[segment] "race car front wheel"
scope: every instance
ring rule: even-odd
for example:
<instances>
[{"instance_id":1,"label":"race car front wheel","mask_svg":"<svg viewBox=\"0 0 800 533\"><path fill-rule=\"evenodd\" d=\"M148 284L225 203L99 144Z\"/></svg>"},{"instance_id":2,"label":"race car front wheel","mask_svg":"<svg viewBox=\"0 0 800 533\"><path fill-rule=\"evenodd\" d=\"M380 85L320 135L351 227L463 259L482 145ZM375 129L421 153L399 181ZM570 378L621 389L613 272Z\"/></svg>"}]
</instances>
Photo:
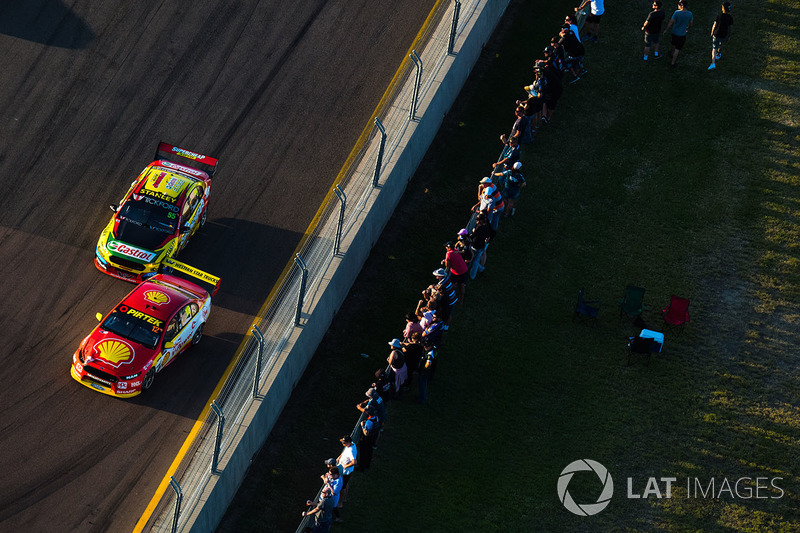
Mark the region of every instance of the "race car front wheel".
<instances>
[{"instance_id":1,"label":"race car front wheel","mask_svg":"<svg viewBox=\"0 0 800 533\"><path fill-rule=\"evenodd\" d=\"M143 380L142 385L143 390L149 389L152 385L154 380L155 373L155 368L151 367L146 374Z\"/></svg>"},{"instance_id":2,"label":"race car front wheel","mask_svg":"<svg viewBox=\"0 0 800 533\"><path fill-rule=\"evenodd\" d=\"M198 344L202 338L203 334L203 330L204 324L201 324L196 332L192 338L192 344L193 346Z\"/></svg>"}]
</instances>

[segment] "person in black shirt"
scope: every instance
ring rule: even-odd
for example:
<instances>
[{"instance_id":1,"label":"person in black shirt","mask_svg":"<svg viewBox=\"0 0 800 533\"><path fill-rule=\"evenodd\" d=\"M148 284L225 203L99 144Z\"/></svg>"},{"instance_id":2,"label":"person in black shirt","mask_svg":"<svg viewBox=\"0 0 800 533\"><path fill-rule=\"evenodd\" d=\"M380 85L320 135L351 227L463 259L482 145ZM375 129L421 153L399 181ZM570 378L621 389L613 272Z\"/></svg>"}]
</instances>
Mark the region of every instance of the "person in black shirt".
<instances>
[{"instance_id":1,"label":"person in black shirt","mask_svg":"<svg viewBox=\"0 0 800 533\"><path fill-rule=\"evenodd\" d=\"M712 56L711 63L707 70L714 70L716 67L716 61L721 58L721 51L723 44L729 41L732 33L733 19L732 15L730 14L731 8L730 2L725 1L722 5L722 11L716 18L711 30L712 44Z\"/></svg>"},{"instance_id":2,"label":"person in black shirt","mask_svg":"<svg viewBox=\"0 0 800 533\"><path fill-rule=\"evenodd\" d=\"M644 39L645 44L644 51L643 60L647 62L651 46L654 51L654 58L659 58L659 46L660 36L662 29L662 25L665 20L666 16L664 12L661 8L662 4L661 0L655 0L652 5L653 11L650 12L641 29L645 32Z\"/></svg>"},{"instance_id":3,"label":"person in black shirt","mask_svg":"<svg viewBox=\"0 0 800 533\"><path fill-rule=\"evenodd\" d=\"M579 71L582 67L582 63L585 53L585 49L583 45L568 26L563 26L560 35L560 43L564 50L566 57L565 61L566 67L570 70L574 77L571 83L579 80L581 75L585 70Z\"/></svg>"}]
</instances>

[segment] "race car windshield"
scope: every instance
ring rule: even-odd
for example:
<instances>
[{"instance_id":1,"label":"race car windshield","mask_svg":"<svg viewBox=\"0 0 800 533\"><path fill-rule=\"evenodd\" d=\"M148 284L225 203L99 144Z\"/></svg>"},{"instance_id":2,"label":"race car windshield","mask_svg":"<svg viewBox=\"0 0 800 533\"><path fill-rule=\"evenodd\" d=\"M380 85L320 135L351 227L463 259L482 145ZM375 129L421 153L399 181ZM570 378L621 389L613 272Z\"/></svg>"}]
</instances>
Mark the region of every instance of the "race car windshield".
<instances>
[{"instance_id":1,"label":"race car windshield","mask_svg":"<svg viewBox=\"0 0 800 533\"><path fill-rule=\"evenodd\" d=\"M120 210L119 217L127 221L137 225L146 227L159 232L173 234L177 228L178 220L177 213L163 207L149 203L145 200L130 200Z\"/></svg>"},{"instance_id":2,"label":"race car windshield","mask_svg":"<svg viewBox=\"0 0 800 533\"><path fill-rule=\"evenodd\" d=\"M102 323L101 328L103 329L152 349L156 347L163 329L148 322L143 319L135 317L130 314L115 311Z\"/></svg>"}]
</instances>

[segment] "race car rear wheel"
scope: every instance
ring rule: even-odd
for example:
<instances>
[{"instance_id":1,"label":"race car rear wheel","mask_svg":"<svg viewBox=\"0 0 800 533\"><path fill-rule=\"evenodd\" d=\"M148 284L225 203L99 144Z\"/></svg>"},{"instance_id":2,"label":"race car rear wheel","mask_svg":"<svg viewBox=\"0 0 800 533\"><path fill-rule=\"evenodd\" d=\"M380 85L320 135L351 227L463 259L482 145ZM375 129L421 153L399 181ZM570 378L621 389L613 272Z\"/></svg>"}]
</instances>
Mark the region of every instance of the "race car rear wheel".
<instances>
[{"instance_id":1,"label":"race car rear wheel","mask_svg":"<svg viewBox=\"0 0 800 533\"><path fill-rule=\"evenodd\" d=\"M146 374L143 380L142 385L142 390L148 389L152 386L154 379L155 373L155 368L151 367Z\"/></svg>"},{"instance_id":2,"label":"race car rear wheel","mask_svg":"<svg viewBox=\"0 0 800 533\"><path fill-rule=\"evenodd\" d=\"M196 332L192 338L192 344L193 346L198 344L202 338L203 334L203 332L204 324L201 324Z\"/></svg>"}]
</instances>

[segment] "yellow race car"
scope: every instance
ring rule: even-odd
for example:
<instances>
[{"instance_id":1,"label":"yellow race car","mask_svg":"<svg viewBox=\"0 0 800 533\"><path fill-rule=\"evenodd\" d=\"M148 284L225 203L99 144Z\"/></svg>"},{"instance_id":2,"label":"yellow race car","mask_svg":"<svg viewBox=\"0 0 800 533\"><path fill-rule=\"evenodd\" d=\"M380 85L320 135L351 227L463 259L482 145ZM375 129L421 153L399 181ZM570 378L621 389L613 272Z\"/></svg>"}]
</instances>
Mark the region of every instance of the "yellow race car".
<instances>
[{"instance_id":1,"label":"yellow race car","mask_svg":"<svg viewBox=\"0 0 800 533\"><path fill-rule=\"evenodd\" d=\"M160 264L168 257L173 257L187 245L192 235L205 224L211 187L211 179L218 166L218 159L183 149L176 146L161 142L157 147L155 160L146 167L132 184L119 205L110 205L114 214L100 236L96 250L95 265L101 271L118 278L137 283L156 275ZM170 156L178 162L168 160Z\"/></svg>"}]
</instances>

